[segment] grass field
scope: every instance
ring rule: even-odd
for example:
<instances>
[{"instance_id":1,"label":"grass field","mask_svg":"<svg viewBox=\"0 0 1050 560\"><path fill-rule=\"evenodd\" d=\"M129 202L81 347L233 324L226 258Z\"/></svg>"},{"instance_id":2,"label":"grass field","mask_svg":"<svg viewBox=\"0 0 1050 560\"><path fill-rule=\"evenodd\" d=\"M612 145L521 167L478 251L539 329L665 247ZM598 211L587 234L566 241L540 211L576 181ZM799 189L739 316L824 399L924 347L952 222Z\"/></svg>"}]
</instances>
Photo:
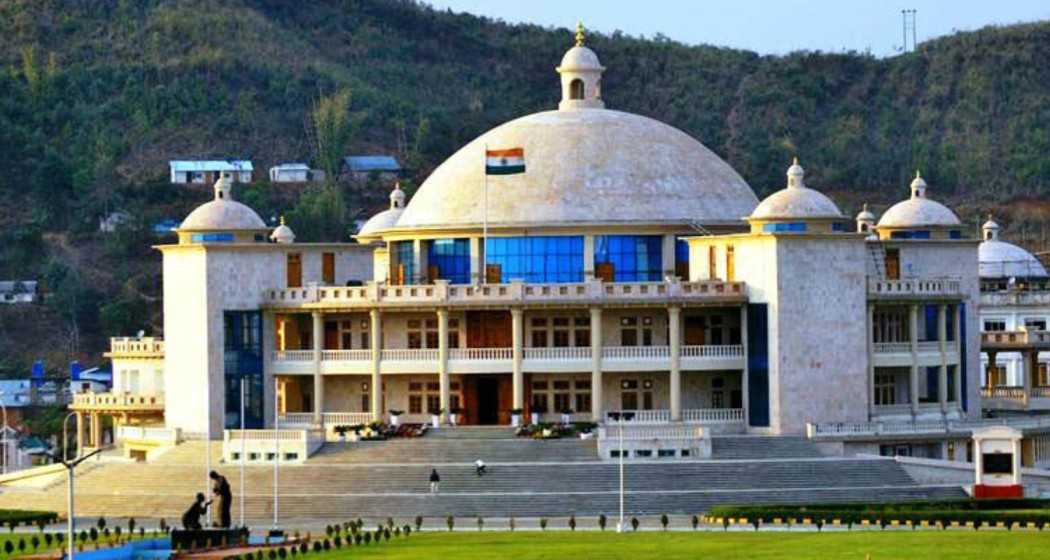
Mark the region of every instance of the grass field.
<instances>
[{"instance_id":1,"label":"grass field","mask_svg":"<svg viewBox=\"0 0 1050 560\"><path fill-rule=\"evenodd\" d=\"M1035 532L979 531L864 531L833 533L791 533L649 532L620 535L609 532L552 532L414 533L410 538L393 538L387 543L306 555L305 559L332 560L339 558L474 560L498 558L503 559L579 559L669 560L706 558L759 560L764 559L865 559L868 553L871 560L896 559L914 559L989 560L997 558L1050 558L1050 533Z\"/></svg>"}]
</instances>

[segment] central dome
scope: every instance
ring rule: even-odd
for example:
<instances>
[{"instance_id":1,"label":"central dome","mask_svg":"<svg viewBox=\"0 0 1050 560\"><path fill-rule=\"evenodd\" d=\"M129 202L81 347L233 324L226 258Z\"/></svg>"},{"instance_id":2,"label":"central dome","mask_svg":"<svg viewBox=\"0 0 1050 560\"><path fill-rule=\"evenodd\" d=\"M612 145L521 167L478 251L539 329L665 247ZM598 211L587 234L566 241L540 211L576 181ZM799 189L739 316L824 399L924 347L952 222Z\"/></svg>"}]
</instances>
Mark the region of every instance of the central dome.
<instances>
[{"instance_id":1,"label":"central dome","mask_svg":"<svg viewBox=\"0 0 1050 560\"><path fill-rule=\"evenodd\" d=\"M465 146L438 167L420 187L397 222L397 229L481 226L484 219L485 149L524 148L525 174L488 177L488 220L490 227L556 225L571 223L688 223L741 225L741 218L750 214L759 201L742 176L714 153L682 131L652 119L628 113L595 108L540 112L499 125Z\"/></svg>"}]
</instances>

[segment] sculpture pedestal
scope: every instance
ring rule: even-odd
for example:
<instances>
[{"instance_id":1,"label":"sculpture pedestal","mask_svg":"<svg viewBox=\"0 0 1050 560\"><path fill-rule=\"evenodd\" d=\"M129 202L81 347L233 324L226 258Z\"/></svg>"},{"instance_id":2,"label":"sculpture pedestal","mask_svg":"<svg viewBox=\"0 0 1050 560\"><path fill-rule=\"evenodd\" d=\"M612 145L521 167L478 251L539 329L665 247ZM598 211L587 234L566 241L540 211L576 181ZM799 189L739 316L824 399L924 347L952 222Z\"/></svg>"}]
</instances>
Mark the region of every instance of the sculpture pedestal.
<instances>
[{"instance_id":1,"label":"sculpture pedestal","mask_svg":"<svg viewBox=\"0 0 1050 560\"><path fill-rule=\"evenodd\" d=\"M173 530L171 534L171 545L174 550L185 550L231 546L239 544L248 537L248 530L244 528L230 529L210 528L199 530Z\"/></svg>"},{"instance_id":2,"label":"sculpture pedestal","mask_svg":"<svg viewBox=\"0 0 1050 560\"><path fill-rule=\"evenodd\" d=\"M978 499L1009 499L1014 498L1019 499L1024 497L1024 489L1022 485L994 485L978 484L974 486L973 498Z\"/></svg>"}]
</instances>

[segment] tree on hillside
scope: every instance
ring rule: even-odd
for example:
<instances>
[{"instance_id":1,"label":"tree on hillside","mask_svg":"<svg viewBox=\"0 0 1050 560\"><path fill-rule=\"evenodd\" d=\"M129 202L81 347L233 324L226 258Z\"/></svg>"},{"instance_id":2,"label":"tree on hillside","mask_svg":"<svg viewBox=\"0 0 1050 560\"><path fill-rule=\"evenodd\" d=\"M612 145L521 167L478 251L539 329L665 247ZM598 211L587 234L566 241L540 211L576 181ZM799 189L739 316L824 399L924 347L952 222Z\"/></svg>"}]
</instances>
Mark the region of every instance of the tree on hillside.
<instances>
[{"instance_id":1,"label":"tree on hillside","mask_svg":"<svg viewBox=\"0 0 1050 560\"><path fill-rule=\"evenodd\" d=\"M315 153L316 164L325 171L329 182L334 183L340 169L340 162L346 151L346 147L352 134L353 126L349 111L351 94L349 89L344 88L333 94L318 98L309 112L307 131L311 138Z\"/></svg>"},{"instance_id":2,"label":"tree on hillside","mask_svg":"<svg viewBox=\"0 0 1050 560\"><path fill-rule=\"evenodd\" d=\"M296 233L297 240L312 242L321 241L344 241L348 230L346 198L342 186L333 180L325 183L312 185L305 190L297 203L287 217L287 223Z\"/></svg>"}]
</instances>

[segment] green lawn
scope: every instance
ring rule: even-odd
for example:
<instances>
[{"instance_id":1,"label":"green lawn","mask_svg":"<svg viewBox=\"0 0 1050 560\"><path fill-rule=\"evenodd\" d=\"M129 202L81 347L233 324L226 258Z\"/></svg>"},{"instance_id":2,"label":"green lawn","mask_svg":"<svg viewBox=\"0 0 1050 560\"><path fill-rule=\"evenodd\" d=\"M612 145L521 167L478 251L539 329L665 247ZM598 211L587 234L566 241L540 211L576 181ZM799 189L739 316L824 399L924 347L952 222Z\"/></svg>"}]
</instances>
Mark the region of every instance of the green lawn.
<instances>
[{"instance_id":1,"label":"green lawn","mask_svg":"<svg viewBox=\"0 0 1050 560\"><path fill-rule=\"evenodd\" d=\"M568 559L572 560L611 559L637 560L650 559L668 560L705 558L776 559L864 559L869 553L871 560L894 559L913 559L990 560L996 558L1050 558L1050 533L1019 531L951 531L862 531L835 533L792 533L648 532L620 535L610 532L524 532L444 533L432 532L414 533L408 538L393 538L388 543L332 551L322 554L309 554L303 559L332 560L339 558L412 559L432 558L444 560L491 559Z\"/></svg>"}]
</instances>

